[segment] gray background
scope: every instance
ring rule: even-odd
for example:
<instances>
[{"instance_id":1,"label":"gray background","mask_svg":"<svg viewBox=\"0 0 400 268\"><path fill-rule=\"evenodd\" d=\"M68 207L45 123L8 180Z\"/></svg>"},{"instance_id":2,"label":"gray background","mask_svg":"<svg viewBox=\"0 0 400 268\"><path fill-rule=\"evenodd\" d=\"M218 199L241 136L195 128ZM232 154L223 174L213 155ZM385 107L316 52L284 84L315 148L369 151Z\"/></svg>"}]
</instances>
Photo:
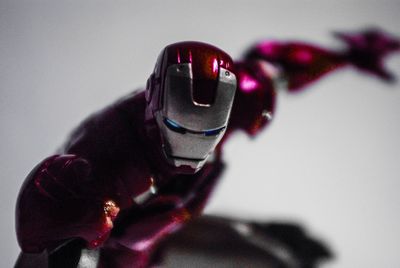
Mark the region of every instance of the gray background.
<instances>
[{"instance_id":1,"label":"gray background","mask_svg":"<svg viewBox=\"0 0 400 268\"><path fill-rule=\"evenodd\" d=\"M182 1L8 1L0 0L0 164L1 178L0 209L2 213L0 252L0 267L11 267L19 251L14 235L14 209L16 197L22 181L34 165L53 152L62 142L68 132L87 115L134 89L144 85L159 52L166 44L182 40L199 40L216 44L237 59L248 45L263 38L298 39L336 48L342 46L329 35L331 30L353 30L370 25L377 25L399 36L400 3L395 1L202 1L197 3ZM363 76L352 68L346 68L333 74L312 86L302 94L290 95L281 92L278 99L278 109L271 127L253 141L239 133L226 147L225 154L230 166L206 211L262 220L295 220L305 225L310 232L322 238L332 246L338 258L324 267L399 267L400 219L398 215L400 203L399 188L400 83L390 86L374 78ZM388 60L389 67L400 77L400 56Z\"/></svg>"}]
</instances>

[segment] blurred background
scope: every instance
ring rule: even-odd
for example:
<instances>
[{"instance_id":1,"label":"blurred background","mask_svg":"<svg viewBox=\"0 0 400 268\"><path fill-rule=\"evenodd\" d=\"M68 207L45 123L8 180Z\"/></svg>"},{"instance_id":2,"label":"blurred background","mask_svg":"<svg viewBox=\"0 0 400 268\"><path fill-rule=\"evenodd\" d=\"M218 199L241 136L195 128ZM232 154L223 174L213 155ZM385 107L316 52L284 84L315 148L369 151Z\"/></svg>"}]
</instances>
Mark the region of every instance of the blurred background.
<instances>
[{"instance_id":1,"label":"blurred background","mask_svg":"<svg viewBox=\"0 0 400 268\"><path fill-rule=\"evenodd\" d=\"M16 1L0 0L0 167L1 177L0 200L1 219L0 267L11 267L19 252L14 229L14 211L17 194L25 177L37 163L54 152L72 128L89 114L135 89L143 87L161 49L169 43L185 40L196 40L212 43L228 53L237 60L248 46L261 39L304 40L327 47L339 49L343 46L330 35L333 30L357 30L370 26L377 26L400 37L400 2L395 0L307 1L268 0L252 1L126 1L91 0L83 1L20 0ZM291 95L281 91L278 98L278 107L273 124L253 141L240 132L226 145L225 154L228 168L205 212L263 221L295 221L305 226L310 233L320 238L332 247L336 259L322 267L399 267L400 216L400 177L400 83L389 85L373 77L366 76L349 67L329 75L299 94ZM388 59L388 67L400 78L400 55Z\"/></svg>"}]
</instances>

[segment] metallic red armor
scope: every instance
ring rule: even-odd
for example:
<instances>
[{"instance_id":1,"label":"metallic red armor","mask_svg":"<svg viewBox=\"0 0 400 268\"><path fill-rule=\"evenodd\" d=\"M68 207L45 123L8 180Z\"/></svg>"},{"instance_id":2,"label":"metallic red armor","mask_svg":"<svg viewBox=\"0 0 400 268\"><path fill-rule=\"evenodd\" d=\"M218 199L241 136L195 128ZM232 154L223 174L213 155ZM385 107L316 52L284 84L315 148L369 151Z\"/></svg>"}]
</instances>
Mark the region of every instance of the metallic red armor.
<instances>
[{"instance_id":1,"label":"metallic red armor","mask_svg":"<svg viewBox=\"0 0 400 268\"><path fill-rule=\"evenodd\" d=\"M353 34L338 34L349 46L349 50L336 52L301 43L262 42L252 47L242 61L233 63L230 57L219 49L203 43L187 42L170 45L161 53L153 73L148 80L146 91L133 93L89 117L72 134L59 154L45 159L29 174L22 187L19 195L16 212L16 228L18 240L23 253L16 267L33 267L34 260L27 257L31 253L39 254L45 251L48 255L42 263L56 268L59 256L71 244L97 250L97 267L148 267L153 261L152 252L161 240L201 213L209 196L223 171L222 146L233 131L243 130L250 135L255 135L270 122L275 109L276 83L282 81L286 82L289 90L298 90L329 72L349 64L387 80L393 78L382 66L382 59L387 53L400 49L398 41L379 31L374 30ZM196 112L184 110L190 106L181 106L184 116L171 119L174 99L169 98L168 92L186 84L182 92L190 92ZM178 134L191 136L182 143L199 142L208 146L200 157L195 156L201 148L186 151L175 140ZM220 105L225 102L228 108L220 107L216 110L220 117L219 121L208 117L206 108ZM234 102L228 93L232 89L234 78L238 81ZM179 74L181 68L189 68L185 75ZM77 265L78 260L70 260L72 267ZM220 91L227 95L221 100ZM225 124L230 114L229 126Z\"/></svg>"}]
</instances>

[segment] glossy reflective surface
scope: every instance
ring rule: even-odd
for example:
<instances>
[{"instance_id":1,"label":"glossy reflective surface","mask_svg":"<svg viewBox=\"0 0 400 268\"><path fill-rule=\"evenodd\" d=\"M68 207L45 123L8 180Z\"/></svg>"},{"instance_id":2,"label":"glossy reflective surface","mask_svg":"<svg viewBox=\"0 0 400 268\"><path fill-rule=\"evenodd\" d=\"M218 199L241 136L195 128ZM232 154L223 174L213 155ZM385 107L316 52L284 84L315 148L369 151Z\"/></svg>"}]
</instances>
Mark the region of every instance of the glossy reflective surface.
<instances>
[{"instance_id":1,"label":"glossy reflective surface","mask_svg":"<svg viewBox=\"0 0 400 268\"><path fill-rule=\"evenodd\" d=\"M184 224L200 214L223 171L224 167L221 157L222 146L233 131L242 130L251 135L255 135L267 125L273 117L276 93L274 78L266 68L264 62L272 64L286 80L290 90L298 90L329 72L349 64L387 80L392 79L383 66L383 59L388 53L399 49L399 42L378 30L352 34L338 34L349 46L349 50L336 52L301 43L262 42L250 50L247 57L231 66L224 62L220 64L237 75L238 86L226 135L218 147L215 157L198 172L176 168L166 163L161 151L162 146L159 132L154 122L145 115L147 105L153 105L143 92L130 95L98 112L86 120L76 129L68 140L61 154L47 158L28 175L19 195L16 214L17 234L20 246L25 253L40 253L46 250L52 256L68 256L66 249L71 241L78 241L80 246L99 250L99 267L145 267L153 261L152 252L161 240L177 230ZM187 52L173 56L176 61L195 62L197 55ZM199 71L201 76L213 76L213 65L210 69ZM203 101L212 95L204 95ZM170 127L179 127L170 122Z\"/></svg>"},{"instance_id":2,"label":"glossy reflective surface","mask_svg":"<svg viewBox=\"0 0 400 268\"><path fill-rule=\"evenodd\" d=\"M394 79L383 65L384 57L391 53L400 49L400 45L399 40L382 31L375 29L370 29L361 32L349 33L343 33L339 32L335 35L347 44L347 49L343 51L334 51L309 44L300 42L287 42L267 41L259 43L248 51L247 55L247 59L258 60L265 60L275 64L282 68L284 75L288 81L288 89L294 91L302 89L304 86L318 79L329 72L341 67L351 64L361 70L377 76L387 81Z\"/></svg>"}]
</instances>

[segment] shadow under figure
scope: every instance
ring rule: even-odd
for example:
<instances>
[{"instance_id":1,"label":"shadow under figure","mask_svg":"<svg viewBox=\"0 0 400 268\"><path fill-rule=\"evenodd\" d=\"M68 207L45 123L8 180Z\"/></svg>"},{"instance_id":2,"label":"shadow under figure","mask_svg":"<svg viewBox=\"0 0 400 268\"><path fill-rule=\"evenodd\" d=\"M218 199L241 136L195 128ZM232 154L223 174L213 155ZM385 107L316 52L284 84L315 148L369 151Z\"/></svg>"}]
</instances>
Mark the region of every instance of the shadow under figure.
<instances>
[{"instance_id":1,"label":"shadow under figure","mask_svg":"<svg viewBox=\"0 0 400 268\"><path fill-rule=\"evenodd\" d=\"M246 221L215 216L202 216L187 225L178 232L170 236L160 244L155 254L158 264L162 267L211 267L226 268L230 267L297 268L309 268L314 267L322 261L330 259L332 255L328 249L320 242L308 236L299 225L288 223L266 223Z\"/></svg>"},{"instance_id":2,"label":"shadow under figure","mask_svg":"<svg viewBox=\"0 0 400 268\"><path fill-rule=\"evenodd\" d=\"M87 267L108 268L149 267L161 260L171 261L168 256L161 253L169 247L160 247L160 242L200 215L209 197L225 168L222 152L223 145L233 132L240 130L251 136L256 135L270 123L274 113L277 84L285 84L289 91L298 91L327 73L350 64L367 73L375 75L386 81L392 81L393 77L383 67L383 56L400 49L400 42L379 30L369 30L359 33L337 35L349 45L347 50L335 52L304 43L268 41L258 43L250 49L242 61L233 62L229 55L214 46L197 42L183 42L170 45L163 50L147 83L146 90L133 93L89 117L73 132L59 153L44 160L28 175L19 194L16 211L16 228L18 241L22 251L15 267ZM253 254L250 249L266 256L259 258L272 267L311 267L319 259L330 255L325 248L305 235L302 230L294 226L249 224L227 219L205 217L188 228L189 232L202 229L227 227L221 235L246 253ZM208 241L206 237L197 236L199 243ZM187 238L187 231L183 231L180 237Z\"/></svg>"}]
</instances>

